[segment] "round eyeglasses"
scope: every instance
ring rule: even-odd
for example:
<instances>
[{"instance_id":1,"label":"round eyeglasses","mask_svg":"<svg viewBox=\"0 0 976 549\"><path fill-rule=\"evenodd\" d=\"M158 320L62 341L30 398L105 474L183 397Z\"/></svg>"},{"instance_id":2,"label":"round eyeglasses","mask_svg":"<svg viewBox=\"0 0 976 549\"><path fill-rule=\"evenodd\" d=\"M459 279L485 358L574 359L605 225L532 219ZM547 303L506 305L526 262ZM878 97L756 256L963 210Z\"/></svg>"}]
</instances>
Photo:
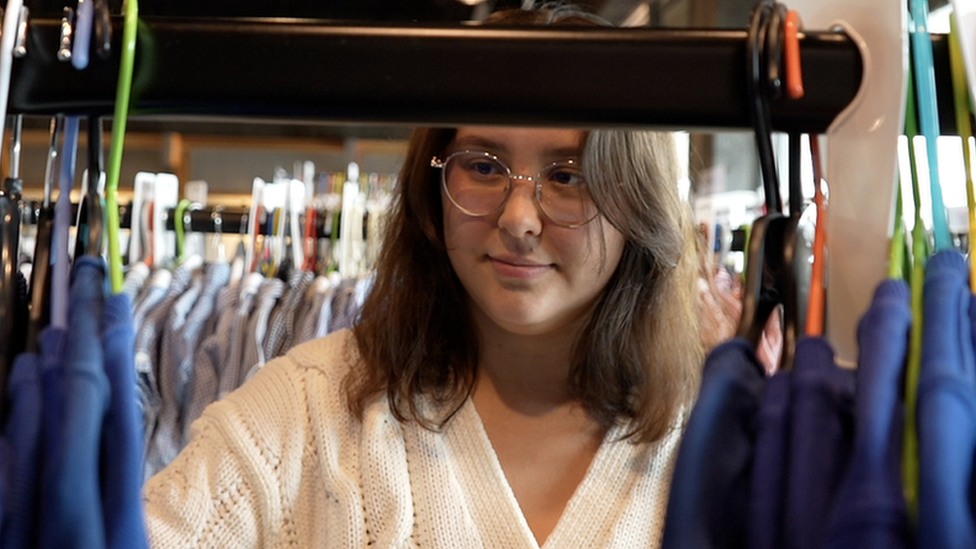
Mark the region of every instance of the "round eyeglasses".
<instances>
[{"instance_id":1,"label":"round eyeglasses","mask_svg":"<svg viewBox=\"0 0 976 549\"><path fill-rule=\"evenodd\" d=\"M555 162L546 166L535 176L513 174L509 167L497 157L487 152L463 150L451 154L442 160L435 156L431 160L432 167L441 169L441 182L446 195L455 206L468 215L475 216L486 216L500 209L510 196L515 180L527 180L533 183L535 200L543 214L556 224L568 228L579 227L593 220L599 212L589 192L578 162L573 160Z\"/></svg>"}]
</instances>

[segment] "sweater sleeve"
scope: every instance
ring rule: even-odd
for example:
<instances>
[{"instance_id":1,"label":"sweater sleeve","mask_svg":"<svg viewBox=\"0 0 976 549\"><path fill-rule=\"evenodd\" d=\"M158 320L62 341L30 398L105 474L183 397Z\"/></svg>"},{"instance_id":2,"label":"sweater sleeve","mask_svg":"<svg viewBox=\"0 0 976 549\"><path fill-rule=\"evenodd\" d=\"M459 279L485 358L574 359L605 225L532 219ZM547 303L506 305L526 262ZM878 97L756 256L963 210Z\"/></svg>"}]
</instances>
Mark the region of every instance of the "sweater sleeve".
<instances>
[{"instance_id":1,"label":"sweater sleeve","mask_svg":"<svg viewBox=\"0 0 976 549\"><path fill-rule=\"evenodd\" d=\"M153 549L230 548L251 548L287 545L292 534L289 489L300 483L302 455L307 435L306 392L291 358L283 357L265 365L249 382L222 400L208 407L191 428L191 440L174 461L146 482L143 491L147 527Z\"/></svg>"}]
</instances>

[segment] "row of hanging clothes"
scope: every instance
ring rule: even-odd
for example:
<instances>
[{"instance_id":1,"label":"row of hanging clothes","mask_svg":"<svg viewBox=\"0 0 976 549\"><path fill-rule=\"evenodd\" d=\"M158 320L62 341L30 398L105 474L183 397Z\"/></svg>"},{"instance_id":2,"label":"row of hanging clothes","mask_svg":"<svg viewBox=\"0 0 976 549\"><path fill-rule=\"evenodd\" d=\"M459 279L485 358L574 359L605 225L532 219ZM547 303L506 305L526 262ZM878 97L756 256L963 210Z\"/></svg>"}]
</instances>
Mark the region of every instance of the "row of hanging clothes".
<instances>
[{"instance_id":1,"label":"row of hanging clothes","mask_svg":"<svg viewBox=\"0 0 976 549\"><path fill-rule=\"evenodd\" d=\"M31 270L26 274L18 269L21 250L22 184L18 179L21 117L13 117L11 172L0 198L2 225L0 293L0 513L0 548L104 547L133 548L147 547L141 507L142 439L136 395L131 301L121 290L123 266L119 241L117 195L131 82L138 9L137 0L126 0L121 52L110 50L111 25L108 2L94 0L80 3L71 25L75 38L59 45L61 57L78 71L86 70L90 57L117 55L120 68L108 164L104 165L101 120L96 116L87 117L88 160L77 218L72 215L71 192L74 183L81 118L61 115L52 121L51 140ZM13 55L24 55L28 8L19 0L6 2L0 39L0 135L4 134Z\"/></svg>"},{"instance_id":2,"label":"row of hanging clothes","mask_svg":"<svg viewBox=\"0 0 976 549\"><path fill-rule=\"evenodd\" d=\"M144 236L137 228L140 219L159 205L174 178L168 174L155 175L164 188L147 193L154 204L133 202L129 265L122 292L132 298L135 331L135 363L145 439L146 479L172 461L189 438L189 427L206 406L237 388L268 360L284 354L294 345L352 325L372 284L371 267L393 177L373 174L360 178L354 163L346 174L327 173L316 179L322 195L309 191L307 204L304 198L310 182L281 175L272 182L256 179L248 212L231 212L221 207L206 207L181 199L171 212L175 228ZM152 180L149 173L137 176L137 200L143 197L138 189ZM233 254L226 254L227 239L238 241ZM165 241L173 241L176 255L167 255ZM188 242L196 235L204 246L193 246ZM137 243L158 242L143 249Z\"/></svg>"},{"instance_id":3,"label":"row of hanging clothes","mask_svg":"<svg viewBox=\"0 0 976 549\"><path fill-rule=\"evenodd\" d=\"M830 341L822 335L823 239L811 247L795 230L800 217L794 207L784 216L776 200L779 184L771 152L768 109L776 94L768 57L790 33L783 28L790 12L781 4L763 0L754 10L750 22L747 69L767 212L751 226L742 314L737 336L715 347L706 358L700 390L679 449L669 498L663 542L664 548L953 548L976 547L976 494L973 490L976 451L976 299L976 265L969 249L960 250L949 232L939 179L936 139L940 134L926 2L910 2L912 64L908 80L905 136L925 138L909 142L907 155L914 219L903 219L902 192L897 190L887 279L880 281L857 327L858 356L856 365L839 365ZM954 24L949 36L954 107L965 163L964 184L967 190L970 236L976 229L976 211L972 175L972 87L967 85L966 56L976 53L960 48L960 33ZM782 351L775 369L764 367L756 352L773 310L783 315L775 324L783 333ZM816 193L817 235L827 220L817 138L810 136ZM929 171L919 170L918 154L927 154ZM798 164L790 135L790 171ZM921 211L931 211L932 228L926 227ZM928 194L920 191L926 179L930 186ZM790 177L791 198L797 188Z\"/></svg>"}]
</instances>

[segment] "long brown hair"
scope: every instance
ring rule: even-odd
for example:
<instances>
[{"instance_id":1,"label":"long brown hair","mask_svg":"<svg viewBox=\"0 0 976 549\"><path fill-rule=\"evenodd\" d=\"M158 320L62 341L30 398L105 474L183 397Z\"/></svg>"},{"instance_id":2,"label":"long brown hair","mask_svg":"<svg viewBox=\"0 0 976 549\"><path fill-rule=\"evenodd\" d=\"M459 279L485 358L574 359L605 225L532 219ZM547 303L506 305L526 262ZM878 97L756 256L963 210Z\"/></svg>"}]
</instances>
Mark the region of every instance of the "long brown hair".
<instances>
[{"instance_id":1,"label":"long brown hair","mask_svg":"<svg viewBox=\"0 0 976 549\"><path fill-rule=\"evenodd\" d=\"M703 352L697 332L695 290L697 258L689 207L678 198L675 149L669 133L594 129L586 134L582 162L591 191L600 211L626 239L624 254L576 345L569 381L574 396L595 419L606 426L628 419L633 427L631 435L640 440L656 440L676 424L680 410L695 394ZM426 128L413 131L385 232L384 243L377 262L375 282L353 330L364 366L347 376L346 387L351 410L360 416L370 400L385 394L394 415L401 421L415 421L432 430L444 425L473 393L480 350L466 303L466 293L449 262L444 242L443 216L438 173L429 165L432 156L442 156L457 131L449 128ZM553 23L551 13L533 13L535 22ZM514 17L520 22L528 21L523 13Z\"/></svg>"}]
</instances>

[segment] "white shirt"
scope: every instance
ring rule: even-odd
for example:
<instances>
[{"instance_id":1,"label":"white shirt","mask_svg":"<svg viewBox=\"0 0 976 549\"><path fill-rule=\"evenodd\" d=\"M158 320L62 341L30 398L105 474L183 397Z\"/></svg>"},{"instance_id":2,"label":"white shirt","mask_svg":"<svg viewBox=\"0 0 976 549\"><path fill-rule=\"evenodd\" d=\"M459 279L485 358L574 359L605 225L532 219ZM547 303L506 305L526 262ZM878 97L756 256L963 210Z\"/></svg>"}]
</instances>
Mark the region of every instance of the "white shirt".
<instances>
[{"instance_id":1,"label":"white shirt","mask_svg":"<svg viewBox=\"0 0 976 549\"><path fill-rule=\"evenodd\" d=\"M352 333L344 330L293 348L287 355L269 362L246 385L208 408L192 427L192 440L180 455L144 486L145 509L152 546L157 549L283 547L318 548L539 549L511 489L470 399L441 432L431 432L412 422L402 424L394 418L384 398L369 406L361 423L348 410L341 379L360 362ZM619 439L626 427L611 428L544 548L659 548L671 476L681 433L676 428L655 443L635 443Z\"/></svg>"}]
</instances>

